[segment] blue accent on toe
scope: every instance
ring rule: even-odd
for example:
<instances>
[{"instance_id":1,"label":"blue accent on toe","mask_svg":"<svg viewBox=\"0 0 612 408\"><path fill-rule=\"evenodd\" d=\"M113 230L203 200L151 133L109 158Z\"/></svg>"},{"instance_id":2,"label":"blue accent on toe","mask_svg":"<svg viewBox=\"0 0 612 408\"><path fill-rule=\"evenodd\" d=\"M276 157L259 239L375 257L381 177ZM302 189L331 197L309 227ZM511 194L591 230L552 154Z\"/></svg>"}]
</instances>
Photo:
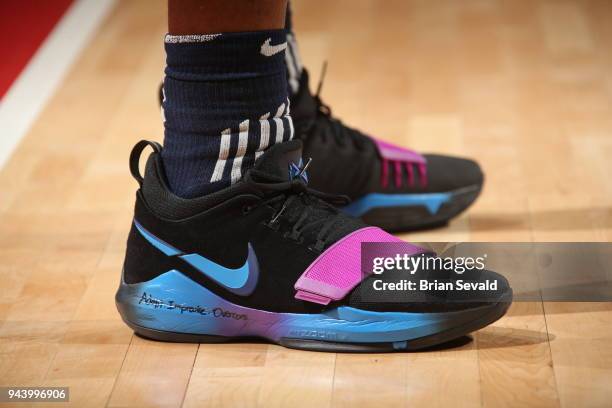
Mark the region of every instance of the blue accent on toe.
<instances>
[{"instance_id":1,"label":"blue accent on toe","mask_svg":"<svg viewBox=\"0 0 612 408\"><path fill-rule=\"evenodd\" d=\"M423 206L433 215L437 213L441 205L451 200L453 193L450 192L446 193L433 193L411 194L393 194L371 193L364 196L354 201L342 209L351 216L358 217L364 215L369 211L376 208L401 207L406 207Z\"/></svg>"},{"instance_id":2,"label":"blue accent on toe","mask_svg":"<svg viewBox=\"0 0 612 408\"><path fill-rule=\"evenodd\" d=\"M182 252L177 249L173 247L169 244L156 237L146 230L138 221L134 220L134 224L135 226L145 239L155 247L168 256L172 256L181 254Z\"/></svg>"}]
</instances>

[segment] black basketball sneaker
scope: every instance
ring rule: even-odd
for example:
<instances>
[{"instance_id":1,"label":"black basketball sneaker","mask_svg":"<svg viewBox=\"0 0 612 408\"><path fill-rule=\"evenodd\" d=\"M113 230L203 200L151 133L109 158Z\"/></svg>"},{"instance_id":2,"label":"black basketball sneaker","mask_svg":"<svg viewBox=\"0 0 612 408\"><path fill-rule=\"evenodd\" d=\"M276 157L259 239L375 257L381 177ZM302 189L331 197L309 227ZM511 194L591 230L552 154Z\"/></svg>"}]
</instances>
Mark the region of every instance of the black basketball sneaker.
<instances>
[{"instance_id":1,"label":"black basketball sneaker","mask_svg":"<svg viewBox=\"0 0 612 408\"><path fill-rule=\"evenodd\" d=\"M300 82L299 92L291 98L290 104L296 138L303 140L304 157L313 158L316 164L310 172L309 184L312 188L331 194L347 195L352 201L342 209L348 214L361 218L368 224L378 226L388 231L403 231L442 226L469 207L477 198L482 188L484 177L478 163L468 159L432 154L423 155L364 134L347 126L332 116L330 108L322 102L319 96L320 86L315 96L310 92L308 72L304 69ZM159 91L159 103L163 100L163 84Z\"/></svg>"},{"instance_id":2,"label":"black basketball sneaker","mask_svg":"<svg viewBox=\"0 0 612 408\"><path fill-rule=\"evenodd\" d=\"M380 274L361 268L362 245L372 242L400 245L404 253L421 259L422 265L429 259L440 259L420 248L401 241L376 227L369 226L335 208L344 199L312 190L307 184L306 166L301 164L301 141L295 140L270 147L240 181L228 188L200 198L181 199L168 190L160 155L161 145L143 140L134 147L130 159L130 168L140 187L137 192L133 224L128 238L125 262L116 302L122 318L138 335L157 340L183 342L222 342L251 337L259 337L288 347L313 350L369 352L421 349L454 339L492 323L503 315L511 302L512 292L505 278L489 271L470 271L459 275L454 271L417 269L416 273L403 270ZM144 179L140 174L138 164L142 150L149 145L154 149L147 162ZM425 278L432 286L396 290ZM471 282L478 290L458 290Z\"/></svg>"},{"instance_id":3,"label":"black basketball sneaker","mask_svg":"<svg viewBox=\"0 0 612 408\"><path fill-rule=\"evenodd\" d=\"M318 165L310 171L310 185L314 188L328 193L348 195L353 202L343 209L349 214L361 218L369 224L379 226L389 231L416 229L443 225L469 207L480 193L483 183L483 174L478 164L472 160L433 154L422 155L369 136L347 126L332 116L330 108L320 100L320 87L316 95L312 95L309 88L308 72L304 69L301 80L299 93L291 99L291 114L295 128L295 135L304 141L304 157L312 157Z\"/></svg>"}]
</instances>

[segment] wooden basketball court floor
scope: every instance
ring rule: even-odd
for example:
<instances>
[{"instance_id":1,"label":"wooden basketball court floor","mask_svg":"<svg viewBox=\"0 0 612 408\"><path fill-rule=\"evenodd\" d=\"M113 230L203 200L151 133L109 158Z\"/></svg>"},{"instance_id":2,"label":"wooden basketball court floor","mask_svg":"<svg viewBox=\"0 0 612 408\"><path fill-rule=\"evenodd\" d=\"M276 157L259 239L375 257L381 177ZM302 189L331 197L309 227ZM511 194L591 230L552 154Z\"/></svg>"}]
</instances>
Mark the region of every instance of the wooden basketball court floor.
<instances>
[{"instance_id":1,"label":"wooden basketball court floor","mask_svg":"<svg viewBox=\"0 0 612 408\"><path fill-rule=\"evenodd\" d=\"M295 351L268 344L199 345L154 343L135 336L121 321L114 304L136 185L128 173L127 160L130 148L139 138L163 139L155 92L162 77L166 3L160 0L126 0L119 3L78 60L0 174L0 386L70 386L71 406L150 407L256 406L265 407L358 407L481 406L610 407L612 402L612 303L515 303L505 318L474 335L474 341L449 349L430 352L376 355L331 354ZM295 24L304 62L316 81L323 60L330 62L323 95L338 116L355 126L416 149L477 157L487 173L486 187L476 206L445 229L401 235L413 241L606 241L612 240L612 2L605 0L563 1L491 0L445 1L308 0L295 3Z\"/></svg>"}]
</instances>

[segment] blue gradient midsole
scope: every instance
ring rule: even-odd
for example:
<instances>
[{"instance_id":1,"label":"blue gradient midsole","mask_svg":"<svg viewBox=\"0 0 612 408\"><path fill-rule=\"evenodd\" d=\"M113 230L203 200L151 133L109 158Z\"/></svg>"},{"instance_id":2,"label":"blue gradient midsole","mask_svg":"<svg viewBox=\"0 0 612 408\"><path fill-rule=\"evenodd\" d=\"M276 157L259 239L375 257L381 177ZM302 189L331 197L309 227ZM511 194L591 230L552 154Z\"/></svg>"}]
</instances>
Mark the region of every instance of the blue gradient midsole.
<instances>
[{"instance_id":1,"label":"blue gradient midsole","mask_svg":"<svg viewBox=\"0 0 612 408\"><path fill-rule=\"evenodd\" d=\"M352 216L357 217L364 215L370 210L378 208L401 207L414 207L418 206L426 208L430 214L435 215L443 204L449 202L453 196L454 192L447 192L443 193L400 194L393 194L371 193L355 200L343 208L343 211Z\"/></svg>"},{"instance_id":2,"label":"blue gradient midsole","mask_svg":"<svg viewBox=\"0 0 612 408\"><path fill-rule=\"evenodd\" d=\"M124 320L133 325L155 330L168 332L233 337L255 336L277 341L282 338L307 339L355 343L398 342L407 341L438 333L459 326L476 319L484 314L482 308L469 309L464 311L443 313L374 312L343 306L319 314L274 313L240 306L227 301L213 293L176 270L171 270L149 281L135 284L122 283L116 296L117 306Z\"/></svg>"}]
</instances>

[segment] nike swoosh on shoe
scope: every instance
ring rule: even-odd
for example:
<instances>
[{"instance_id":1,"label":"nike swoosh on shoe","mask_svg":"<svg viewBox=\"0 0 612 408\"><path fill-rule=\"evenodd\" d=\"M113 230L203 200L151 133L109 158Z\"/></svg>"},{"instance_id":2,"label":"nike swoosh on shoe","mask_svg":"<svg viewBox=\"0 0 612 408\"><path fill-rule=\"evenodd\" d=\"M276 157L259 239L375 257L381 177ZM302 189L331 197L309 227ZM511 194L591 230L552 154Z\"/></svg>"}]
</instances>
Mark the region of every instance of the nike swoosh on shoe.
<instances>
[{"instance_id":1,"label":"nike swoosh on shoe","mask_svg":"<svg viewBox=\"0 0 612 408\"><path fill-rule=\"evenodd\" d=\"M205 276L212 280L230 292L242 296L246 296L252 293L258 281L259 267L256 254L250 243L248 245L248 255L243 265L237 268L228 268L213 261L197 253L185 254L181 251L157 237L144 228L138 221L134 220L134 224L136 228L147 241L167 256L177 256L189 264Z\"/></svg>"}]
</instances>

